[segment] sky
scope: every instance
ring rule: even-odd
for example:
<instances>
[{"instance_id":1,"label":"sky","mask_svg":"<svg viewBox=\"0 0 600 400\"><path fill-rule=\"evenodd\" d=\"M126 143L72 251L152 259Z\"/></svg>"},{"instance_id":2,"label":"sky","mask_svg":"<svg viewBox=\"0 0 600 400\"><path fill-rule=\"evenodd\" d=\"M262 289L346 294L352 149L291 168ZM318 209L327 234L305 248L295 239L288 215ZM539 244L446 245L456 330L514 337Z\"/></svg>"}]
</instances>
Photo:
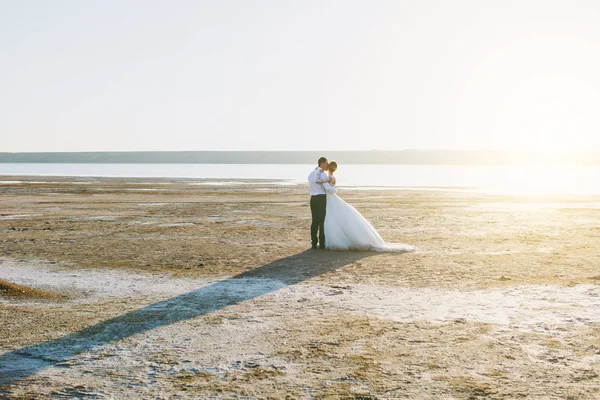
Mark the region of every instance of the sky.
<instances>
[{"instance_id":1,"label":"sky","mask_svg":"<svg viewBox=\"0 0 600 400\"><path fill-rule=\"evenodd\" d=\"M600 2L536 0L504 1L363 0L189 0L88 0L20 1L0 0L0 152L52 151L231 150L321 150L420 149L600 150Z\"/></svg>"}]
</instances>

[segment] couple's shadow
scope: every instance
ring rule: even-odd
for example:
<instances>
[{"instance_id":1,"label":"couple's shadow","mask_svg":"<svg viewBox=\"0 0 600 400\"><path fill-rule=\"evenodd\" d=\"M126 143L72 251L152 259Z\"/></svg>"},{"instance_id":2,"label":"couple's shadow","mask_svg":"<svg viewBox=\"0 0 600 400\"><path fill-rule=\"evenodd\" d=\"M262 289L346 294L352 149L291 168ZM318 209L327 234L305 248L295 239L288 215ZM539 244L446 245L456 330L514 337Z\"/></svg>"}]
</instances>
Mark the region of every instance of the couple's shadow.
<instances>
[{"instance_id":1,"label":"couple's shadow","mask_svg":"<svg viewBox=\"0 0 600 400\"><path fill-rule=\"evenodd\" d=\"M100 346L111 343L157 328L191 319L302 282L376 254L371 252L334 252L318 250L309 250L284 258L229 278L212 283L195 290L158 302L97 324L57 339L28 346L0 355L0 385L9 385L19 380L32 376L48 367L64 362L79 354L90 351Z\"/></svg>"}]
</instances>

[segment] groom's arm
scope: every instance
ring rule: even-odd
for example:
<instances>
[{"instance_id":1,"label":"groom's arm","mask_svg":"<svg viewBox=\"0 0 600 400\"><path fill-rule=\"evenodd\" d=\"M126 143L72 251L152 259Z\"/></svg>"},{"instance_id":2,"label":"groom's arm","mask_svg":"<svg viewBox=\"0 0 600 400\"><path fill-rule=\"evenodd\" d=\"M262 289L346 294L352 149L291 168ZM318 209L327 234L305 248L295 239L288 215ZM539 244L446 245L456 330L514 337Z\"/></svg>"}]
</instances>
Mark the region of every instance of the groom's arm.
<instances>
[{"instance_id":1,"label":"groom's arm","mask_svg":"<svg viewBox=\"0 0 600 400\"><path fill-rule=\"evenodd\" d=\"M317 174L317 178L316 182L323 185L324 189L328 192L332 193L336 193L337 192L337 188L330 184L330 178L323 170L321 173Z\"/></svg>"},{"instance_id":2,"label":"groom's arm","mask_svg":"<svg viewBox=\"0 0 600 400\"><path fill-rule=\"evenodd\" d=\"M333 186L328 181L322 183L323 186L326 191L331 193L335 193L337 192L337 188Z\"/></svg>"},{"instance_id":3,"label":"groom's arm","mask_svg":"<svg viewBox=\"0 0 600 400\"><path fill-rule=\"evenodd\" d=\"M327 182L331 182L331 177L325 172L323 171L318 174L317 173L316 183L321 184L323 184Z\"/></svg>"},{"instance_id":4,"label":"groom's arm","mask_svg":"<svg viewBox=\"0 0 600 400\"><path fill-rule=\"evenodd\" d=\"M326 173L322 171L323 172L318 173L316 177L316 183L321 184L326 183L324 182L329 182L329 178L327 174Z\"/></svg>"}]
</instances>

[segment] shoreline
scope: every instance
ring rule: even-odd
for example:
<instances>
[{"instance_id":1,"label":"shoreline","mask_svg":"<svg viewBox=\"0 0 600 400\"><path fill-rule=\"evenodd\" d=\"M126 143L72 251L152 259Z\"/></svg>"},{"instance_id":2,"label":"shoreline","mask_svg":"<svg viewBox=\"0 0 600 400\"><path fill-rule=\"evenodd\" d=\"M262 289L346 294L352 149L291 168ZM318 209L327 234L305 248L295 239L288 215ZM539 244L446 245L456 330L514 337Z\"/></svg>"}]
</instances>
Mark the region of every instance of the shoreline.
<instances>
[{"instance_id":1,"label":"shoreline","mask_svg":"<svg viewBox=\"0 0 600 400\"><path fill-rule=\"evenodd\" d=\"M342 165L337 174L339 186L344 190L392 191L398 190L458 191L465 192L529 196L544 195L600 195L600 167L563 167L543 165L501 166L369 165ZM250 186L273 185L290 186L306 184L306 177L314 166L293 164L277 165L181 164L117 164L62 164L42 165L25 164L0 167L0 181L13 180L17 177L27 180L68 180L83 181L112 180L181 182L209 185L231 186L235 185Z\"/></svg>"},{"instance_id":2,"label":"shoreline","mask_svg":"<svg viewBox=\"0 0 600 400\"><path fill-rule=\"evenodd\" d=\"M215 178L131 177L96 176L76 175L0 175L0 185L33 185L40 184L93 185L103 183L113 185L169 185L174 186L178 185L214 187L238 187L244 189L256 189L260 190L286 188L297 188L304 189L308 185L302 181L274 179ZM586 197L593 198L600 197L600 193L590 192L571 192L565 193L558 190L534 190L530 191L466 186L342 186L338 188L343 192L359 191L367 193L390 192L441 192L463 194L498 196L521 196L525 198L546 197L565 198ZM167 189L166 186L157 189Z\"/></svg>"}]
</instances>

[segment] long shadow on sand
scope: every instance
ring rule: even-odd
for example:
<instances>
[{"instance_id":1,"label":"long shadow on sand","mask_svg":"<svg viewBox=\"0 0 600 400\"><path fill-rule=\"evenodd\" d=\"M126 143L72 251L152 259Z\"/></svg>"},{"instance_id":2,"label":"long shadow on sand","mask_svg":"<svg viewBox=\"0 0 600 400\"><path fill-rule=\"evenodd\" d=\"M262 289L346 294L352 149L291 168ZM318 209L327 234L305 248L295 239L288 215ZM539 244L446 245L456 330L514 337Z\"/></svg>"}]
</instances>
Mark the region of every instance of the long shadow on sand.
<instances>
[{"instance_id":1,"label":"long shadow on sand","mask_svg":"<svg viewBox=\"0 0 600 400\"><path fill-rule=\"evenodd\" d=\"M368 252L332 252L308 250L273 262L233 277L216 282L187 293L164 300L89 327L80 331L49 341L21 348L0 356L0 385L9 385L21 379L30 377L47 368L65 361L81 353L90 351L97 347L157 328L187 320L299 283L373 255Z\"/></svg>"}]
</instances>

